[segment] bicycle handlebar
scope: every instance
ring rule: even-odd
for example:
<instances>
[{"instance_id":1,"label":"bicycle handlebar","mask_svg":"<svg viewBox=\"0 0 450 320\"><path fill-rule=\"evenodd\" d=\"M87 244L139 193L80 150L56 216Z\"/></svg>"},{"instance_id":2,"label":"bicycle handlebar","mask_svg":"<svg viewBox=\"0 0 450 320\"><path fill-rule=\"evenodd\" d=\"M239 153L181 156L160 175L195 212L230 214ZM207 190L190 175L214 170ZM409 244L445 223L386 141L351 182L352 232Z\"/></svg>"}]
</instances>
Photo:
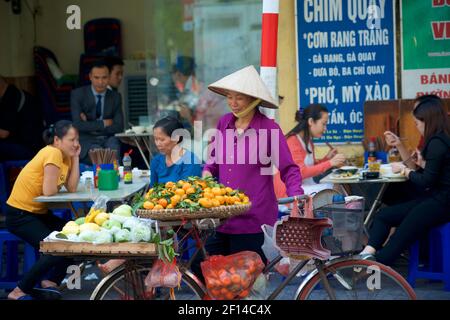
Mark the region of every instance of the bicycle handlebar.
<instances>
[{"instance_id":1,"label":"bicycle handlebar","mask_svg":"<svg viewBox=\"0 0 450 320\"><path fill-rule=\"evenodd\" d=\"M294 202L296 200L304 200L308 199L308 195L300 195L291 197L283 198L278 199L278 204L286 204Z\"/></svg>"}]
</instances>

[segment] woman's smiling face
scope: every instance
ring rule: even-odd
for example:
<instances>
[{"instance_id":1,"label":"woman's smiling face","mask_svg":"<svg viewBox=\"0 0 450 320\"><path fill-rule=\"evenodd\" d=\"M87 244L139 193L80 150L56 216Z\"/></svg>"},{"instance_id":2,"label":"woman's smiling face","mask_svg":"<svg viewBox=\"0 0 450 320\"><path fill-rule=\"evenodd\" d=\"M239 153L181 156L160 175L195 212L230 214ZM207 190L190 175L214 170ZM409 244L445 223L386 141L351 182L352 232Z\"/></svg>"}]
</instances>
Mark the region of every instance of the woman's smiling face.
<instances>
[{"instance_id":1,"label":"woman's smiling face","mask_svg":"<svg viewBox=\"0 0 450 320\"><path fill-rule=\"evenodd\" d=\"M232 91L228 91L226 96L228 105L233 113L239 113L245 110L255 99L255 98L249 96L244 94Z\"/></svg>"}]
</instances>

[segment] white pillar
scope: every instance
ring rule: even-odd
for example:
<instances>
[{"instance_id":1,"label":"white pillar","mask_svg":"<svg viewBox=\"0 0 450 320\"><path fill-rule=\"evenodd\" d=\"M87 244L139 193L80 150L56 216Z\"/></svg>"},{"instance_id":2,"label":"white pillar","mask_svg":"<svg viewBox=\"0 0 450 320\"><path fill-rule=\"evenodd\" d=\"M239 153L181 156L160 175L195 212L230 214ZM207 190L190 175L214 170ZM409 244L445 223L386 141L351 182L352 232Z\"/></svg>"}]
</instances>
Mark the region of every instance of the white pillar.
<instances>
[{"instance_id":1,"label":"white pillar","mask_svg":"<svg viewBox=\"0 0 450 320\"><path fill-rule=\"evenodd\" d=\"M261 60L261 66L260 75L275 100L278 100L277 75L277 47L278 27L279 5L279 0L263 0L262 31ZM278 121L278 114L275 109L262 108L263 112L269 117Z\"/></svg>"}]
</instances>

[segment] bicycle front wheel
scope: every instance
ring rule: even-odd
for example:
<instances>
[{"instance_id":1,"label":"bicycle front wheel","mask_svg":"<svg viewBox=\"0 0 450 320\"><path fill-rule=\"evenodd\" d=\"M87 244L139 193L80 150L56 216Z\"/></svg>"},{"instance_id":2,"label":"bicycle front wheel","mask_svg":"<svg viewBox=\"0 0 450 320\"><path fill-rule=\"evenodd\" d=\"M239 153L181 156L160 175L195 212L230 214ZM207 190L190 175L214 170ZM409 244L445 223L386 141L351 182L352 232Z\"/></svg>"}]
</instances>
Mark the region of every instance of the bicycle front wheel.
<instances>
[{"instance_id":1,"label":"bicycle front wheel","mask_svg":"<svg viewBox=\"0 0 450 320\"><path fill-rule=\"evenodd\" d=\"M155 290L146 287L144 281L152 266L146 265L136 265L133 269L122 267L117 271L106 277L102 280L91 295L91 300L167 300L171 299L170 288L155 288ZM205 290L195 277L187 270L181 269L182 276L180 288L174 288L175 299L192 300L202 299L205 295Z\"/></svg>"},{"instance_id":2,"label":"bicycle front wheel","mask_svg":"<svg viewBox=\"0 0 450 320\"><path fill-rule=\"evenodd\" d=\"M297 300L325 300L334 298L338 300L416 300L416 295L412 288L402 276L391 268L378 262L366 260L352 259L346 259L328 263L324 267L324 271L326 278L324 282L317 270L309 275L309 276L300 286L296 296ZM326 281L329 285L327 291Z\"/></svg>"}]
</instances>

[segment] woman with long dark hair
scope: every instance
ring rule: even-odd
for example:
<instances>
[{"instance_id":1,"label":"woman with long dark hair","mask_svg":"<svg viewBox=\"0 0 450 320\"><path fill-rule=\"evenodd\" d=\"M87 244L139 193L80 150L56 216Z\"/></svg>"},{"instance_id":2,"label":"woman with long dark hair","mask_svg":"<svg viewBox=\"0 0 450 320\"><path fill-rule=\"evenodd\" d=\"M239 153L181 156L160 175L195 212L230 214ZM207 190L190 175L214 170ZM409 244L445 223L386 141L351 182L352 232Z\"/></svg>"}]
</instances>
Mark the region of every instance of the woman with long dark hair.
<instances>
[{"instance_id":1,"label":"woman with long dark hair","mask_svg":"<svg viewBox=\"0 0 450 320\"><path fill-rule=\"evenodd\" d=\"M47 146L40 150L37 154L22 170L16 180L7 203L6 226L9 231L22 239L38 250L41 241L53 231L62 229L66 222L52 214L49 210L46 203L34 202L34 198L41 196L52 196L59 192L60 188L64 185L69 192L76 192L79 180L79 157L81 149L77 130L70 121L62 120L46 129L43 136ZM67 268L72 262L69 258L42 255L40 258L18 283L17 287L8 295L8 299L17 300L30 300L34 298L40 298L57 299L61 297L57 287L65 277ZM40 287L34 288L37 284Z\"/></svg>"},{"instance_id":2,"label":"woman with long dark hair","mask_svg":"<svg viewBox=\"0 0 450 320\"><path fill-rule=\"evenodd\" d=\"M330 184L317 184L313 181L313 177L317 176L334 167L339 167L343 165L345 161L345 156L338 153L336 149L332 149L323 159L317 160L315 156L313 138L319 138L325 133L328 120L328 110L325 106L318 104L311 104L303 110L297 111L296 116L297 125L286 135L288 145L294 161L300 168L303 180L302 186L306 194L310 194L321 190L334 187ZM286 188L279 175L276 175L274 180L275 190L277 198L281 198L286 197Z\"/></svg>"},{"instance_id":3,"label":"woman with long dark hair","mask_svg":"<svg viewBox=\"0 0 450 320\"><path fill-rule=\"evenodd\" d=\"M376 260L388 265L392 264L399 255L415 241L425 234L433 227L450 221L450 124L446 109L441 99L437 97L429 97L421 101L412 112L417 129L423 137L425 143L423 149L417 155L416 165L418 169L414 170L401 163L392 164L393 172L400 172L414 184L425 190L422 194L417 194L416 199L383 209L376 215L369 233L369 241L362 254L374 255ZM392 227L397 228L394 234L384 246L383 245L387 238Z\"/></svg>"}]
</instances>

